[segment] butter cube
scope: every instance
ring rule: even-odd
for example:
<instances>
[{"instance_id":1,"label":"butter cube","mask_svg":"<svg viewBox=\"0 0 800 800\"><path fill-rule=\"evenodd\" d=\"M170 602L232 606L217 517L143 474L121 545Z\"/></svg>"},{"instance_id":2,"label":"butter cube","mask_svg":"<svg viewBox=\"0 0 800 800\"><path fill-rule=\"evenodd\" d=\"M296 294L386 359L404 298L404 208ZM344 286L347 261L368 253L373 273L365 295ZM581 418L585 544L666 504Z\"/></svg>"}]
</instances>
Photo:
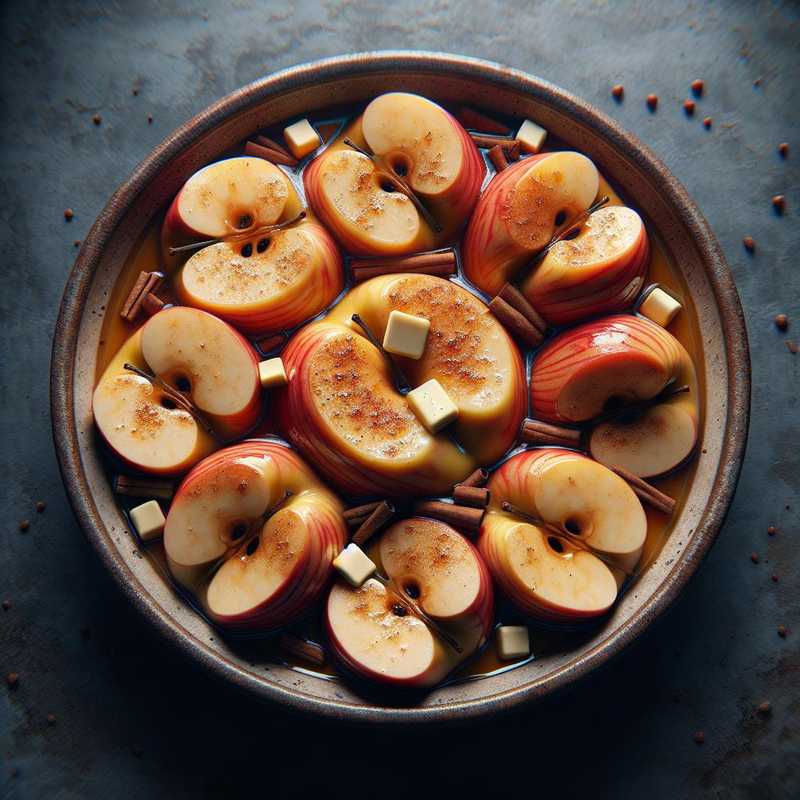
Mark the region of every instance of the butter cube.
<instances>
[{"instance_id":1,"label":"butter cube","mask_svg":"<svg viewBox=\"0 0 800 800\"><path fill-rule=\"evenodd\" d=\"M530 649L529 632L527 627L519 626L500 626L496 632L496 636L497 650L499 658L503 660L510 660L518 658L527 657L530 653Z\"/></svg>"},{"instance_id":2,"label":"butter cube","mask_svg":"<svg viewBox=\"0 0 800 800\"><path fill-rule=\"evenodd\" d=\"M376 566L368 556L354 543L350 543L332 562L338 573L354 587L358 588L375 572Z\"/></svg>"},{"instance_id":3,"label":"butter cube","mask_svg":"<svg viewBox=\"0 0 800 800\"><path fill-rule=\"evenodd\" d=\"M276 357L259 362L259 376L262 387L267 388L272 388L286 385L288 380L281 357Z\"/></svg>"},{"instance_id":4,"label":"butter cube","mask_svg":"<svg viewBox=\"0 0 800 800\"><path fill-rule=\"evenodd\" d=\"M284 129L284 138L290 150L295 157L300 159L321 145L321 139L318 133L311 125L307 119L303 119L289 126Z\"/></svg>"},{"instance_id":5,"label":"butter cube","mask_svg":"<svg viewBox=\"0 0 800 800\"><path fill-rule=\"evenodd\" d=\"M666 328L682 308L681 303L672 296L660 288L657 287L648 294L639 309L640 313L659 325Z\"/></svg>"},{"instance_id":6,"label":"butter cube","mask_svg":"<svg viewBox=\"0 0 800 800\"><path fill-rule=\"evenodd\" d=\"M523 151L531 153L538 153L543 145L547 135L546 130L530 120L526 119L521 126L515 138L520 141Z\"/></svg>"},{"instance_id":7,"label":"butter cube","mask_svg":"<svg viewBox=\"0 0 800 800\"><path fill-rule=\"evenodd\" d=\"M406 398L411 409L430 433L436 433L454 421L458 416L459 410L436 379L432 379L408 393Z\"/></svg>"},{"instance_id":8,"label":"butter cube","mask_svg":"<svg viewBox=\"0 0 800 800\"><path fill-rule=\"evenodd\" d=\"M409 314L394 309L390 314L383 342L383 348L390 353L415 359L419 359L423 354L430 326L430 320Z\"/></svg>"},{"instance_id":9,"label":"butter cube","mask_svg":"<svg viewBox=\"0 0 800 800\"><path fill-rule=\"evenodd\" d=\"M151 500L130 510L130 516L136 530L140 538L145 541L149 541L160 536L163 532L165 522L165 518L160 506L156 500Z\"/></svg>"}]
</instances>

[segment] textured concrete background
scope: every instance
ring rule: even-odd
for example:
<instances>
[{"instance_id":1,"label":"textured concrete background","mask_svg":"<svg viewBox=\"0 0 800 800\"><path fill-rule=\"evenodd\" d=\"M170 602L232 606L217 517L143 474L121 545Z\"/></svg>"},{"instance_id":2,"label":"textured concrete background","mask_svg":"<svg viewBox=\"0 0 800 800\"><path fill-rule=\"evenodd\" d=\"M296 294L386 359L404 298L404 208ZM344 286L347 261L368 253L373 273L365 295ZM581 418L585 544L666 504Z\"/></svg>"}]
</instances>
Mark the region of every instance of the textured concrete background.
<instances>
[{"instance_id":1,"label":"textured concrete background","mask_svg":"<svg viewBox=\"0 0 800 800\"><path fill-rule=\"evenodd\" d=\"M0 673L18 672L17 689L0 688L0 795L11 798L235 797L251 786L264 796L311 797L359 786L370 796L423 797L434 790L540 793L551 785L563 796L785 798L800 796L800 571L798 567L798 355L791 355L784 340L800 339L799 178L800 35L798 5L774 2L559 2L328 2L197 4L177 0L126 2L4 2L0 11L2 290L0 294L1 425L0 436L0 597L12 605L0 613ZM200 674L155 637L123 600L76 528L62 489L50 441L47 380L50 343L60 295L75 248L110 194L152 147L183 121L220 96L270 71L307 60L349 51L404 47L458 52L493 59L541 75L598 105L647 142L697 199L726 251L745 306L753 355L754 387L751 437L739 491L718 544L674 611L652 634L608 669L547 703L492 723L453 730L390 731L337 729L253 704ZM707 91L692 120L679 107L695 77L706 80ZM793 320L788 334L778 333L771 320L781 310ZM784 192L788 210L782 218L772 212L770 197ZM661 97L657 114L647 112L643 99L651 91ZM749 233L758 242L755 255L746 255L740 240ZM624 82L625 101L615 104L608 89ZM784 140L793 148L786 161L775 150ZM767 699L772 713L762 718L755 708ZM73 222L63 221L66 206L76 210ZM22 518L32 521L27 534L17 529ZM706 114L714 119L710 132L700 124ZM705 731L705 744L692 741L697 730Z\"/></svg>"}]
</instances>

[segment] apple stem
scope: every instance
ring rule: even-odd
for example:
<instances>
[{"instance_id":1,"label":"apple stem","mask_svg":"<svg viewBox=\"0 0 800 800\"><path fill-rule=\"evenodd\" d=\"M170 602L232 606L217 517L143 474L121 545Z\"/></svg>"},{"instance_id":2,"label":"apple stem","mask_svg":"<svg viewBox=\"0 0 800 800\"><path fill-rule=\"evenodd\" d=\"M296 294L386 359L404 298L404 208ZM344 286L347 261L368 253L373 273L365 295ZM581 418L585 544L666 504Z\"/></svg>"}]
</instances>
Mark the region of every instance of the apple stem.
<instances>
[{"instance_id":1,"label":"apple stem","mask_svg":"<svg viewBox=\"0 0 800 800\"><path fill-rule=\"evenodd\" d=\"M455 638L446 631L436 622L429 617L414 600L398 588L393 579L384 577L376 571L373 575L376 579L400 601L400 604L409 609L414 615L419 617L424 622L441 638L459 654L463 653L463 649Z\"/></svg>"},{"instance_id":2,"label":"apple stem","mask_svg":"<svg viewBox=\"0 0 800 800\"><path fill-rule=\"evenodd\" d=\"M201 412L183 395L168 384L162 379L130 363L125 363L123 368L145 379L169 397L174 403L192 416L210 436L216 438L216 434L212 426Z\"/></svg>"},{"instance_id":3,"label":"apple stem","mask_svg":"<svg viewBox=\"0 0 800 800\"><path fill-rule=\"evenodd\" d=\"M410 389L410 385L404 374L390 353L384 349L381 343L375 336L369 327L358 314L353 314L351 318L362 330L369 341L382 353L389 363L397 390L403 395L407 394Z\"/></svg>"},{"instance_id":4,"label":"apple stem","mask_svg":"<svg viewBox=\"0 0 800 800\"><path fill-rule=\"evenodd\" d=\"M386 178L405 195L409 198L429 226L437 233L441 233L442 227L438 222L431 214L410 186L392 171L385 169L381 160L373 154L362 148L356 144L349 138L344 138L343 143L370 159L378 168L382 177Z\"/></svg>"},{"instance_id":5,"label":"apple stem","mask_svg":"<svg viewBox=\"0 0 800 800\"><path fill-rule=\"evenodd\" d=\"M563 225L553 236L544 248L537 255L537 259L542 257L556 244L561 241L578 226L587 220L591 214L603 207L609 202L610 198L608 196L604 196Z\"/></svg>"},{"instance_id":6,"label":"apple stem","mask_svg":"<svg viewBox=\"0 0 800 800\"><path fill-rule=\"evenodd\" d=\"M192 250L198 250L217 243L241 241L254 238L287 228L306 218L307 213L306 209L302 209L299 213L292 218L276 224L266 225L255 229L238 231L232 234L223 237L196 242L181 246L169 248L169 254L171 255Z\"/></svg>"},{"instance_id":7,"label":"apple stem","mask_svg":"<svg viewBox=\"0 0 800 800\"><path fill-rule=\"evenodd\" d=\"M558 537L566 540L576 548L590 553L611 568L620 570L628 578L634 577L637 572L629 572L617 564L611 559L598 552L593 548L582 541L576 536L560 526L549 523L524 511L510 502L504 501L501 508L507 512L521 517L535 526L546 529Z\"/></svg>"}]
</instances>

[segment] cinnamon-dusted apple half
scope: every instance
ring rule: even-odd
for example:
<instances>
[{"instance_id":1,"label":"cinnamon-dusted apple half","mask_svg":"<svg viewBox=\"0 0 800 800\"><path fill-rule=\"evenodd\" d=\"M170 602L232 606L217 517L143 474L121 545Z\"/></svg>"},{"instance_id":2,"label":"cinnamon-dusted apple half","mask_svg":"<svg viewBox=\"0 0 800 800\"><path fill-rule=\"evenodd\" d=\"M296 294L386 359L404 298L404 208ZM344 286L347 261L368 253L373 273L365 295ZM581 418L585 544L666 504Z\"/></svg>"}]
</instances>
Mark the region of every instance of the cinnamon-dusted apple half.
<instances>
[{"instance_id":1,"label":"cinnamon-dusted apple half","mask_svg":"<svg viewBox=\"0 0 800 800\"><path fill-rule=\"evenodd\" d=\"M304 172L305 193L312 208L348 252L361 255L399 255L428 249L451 238L467 219L477 201L485 172L485 164L472 140L456 119L434 102L415 94L395 92L379 96L368 105L363 114L345 132L341 138L313 161ZM442 230L437 233L426 216L398 186L397 178L408 187ZM360 152L344 143L346 137L366 152Z\"/></svg>"},{"instance_id":2,"label":"cinnamon-dusted apple half","mask_svg":"<svg viewBox=\"0 0 800 800\"><path fill-rule=\"evenodd\" d=\"M426 275L391 275L372 279L355 288L324 320L301 329L290 341L282 354L290 385L278 396L278 419L289 438L326 478L349 495L401 496L443 494L478 466L494 462L513 444L525 407L524 367L518 348L480 300L452 282ZM395 309L431 320L426 346L420 360L395 356L413 388L435 377L459 409L458 421L434 436L422 426L395 385L385 357L350 319L358 313L378 340L382 340L390 313Z\"/></svg>"},{"instance_id":3,"label":"cinnamon-dusted apple half","mask_svg":"<svg viewBox=\"0 0 800 800\"><path fill-rule=\"evenodd\" d=\"M624 468L641 477L654 477L670 471L685 461L694 450L698 438L697 385L694 367L686 350L671 333L646 318L632 315L616 315L589 322L560 334L544 347L534 362L531 374L532 412L539 419L564 423L582 423L603 416L590 435L590 451L596 459L610 466Z\"/></svg>"},{"instance_id":4,"label":"cinnamon-dusted apple half","mask_svg":"<svg viewBox=\"0 0 800 800\"><path fill-rule=\"evenodd\" d=\"M598 192L599 176L594 164L587 157L575 152L565 151L539 155L521 160L496 175L482 194L468 225L462 245L462 260L466 277L477 287L491 296L496 295L504 284L514 279L523 266L539 251L544 248L562 225L590 207Z\"/></svg>"},{"instance_id":5,"label":"cinnamon-dusted apple half","mask_svg":"<svg viewBox=\"0 0 800 800\"><path fill-rule=\"evenodd\" d=\"M579 228L575 237L556 242L542 260L522 281L520 289L543 318L552 326L560 326L601 314L622 311L632 306L643 286L650 253L648 238L642 219L634 210L623 206L612 206L595 210Z\"/></svg>"},{"instance_id":6,"label":"cinnamon-dusted apple half","mask_svg":"<svg viewBox=\"0 0 800 800\"><path fill-rule=\"evenodd\" d=\"M617 598L618 581L625 573L633 570L640 558L647 531L646 516L639 500L625 481L606 467L580 454L567 450L548 448L523 452L506 461L490 478L491 504L482 524L479 547L494 578L507 597L525 614L537 619L559 622L574 622L603 615ZM609 565L618 566L621 571L616 576ZM503 510L504 503L512 504L509 510Z\"/></svg>"},{"instance_id":7,"label":"cinnamon-dusted apple half","mask_svg":"<svg viewBox=\"0 0 800 800\"><path fill-rule=\"evenodd\" d=\"M180 264L179 256L170 256L168 247L188 241L220 239L190 255L175 277L174 287L181 302L214 313L249 334L261 335L294 327L322 310L333 301L343 288L344 276L341 256L333 239L321 225L300 215L300 200L287 177L277 166L260 158L240 157L217 162L201 170L190 178L172 203L163 227L162 240L165 260L169 264Z\"/></svg>"},{"instance_id":8,"label":"cinnamon-dusted apple half","mask_svg":"<svg viewBox=\"0 0 800 800\"><path fill-rule=\"evenodd\" d=\"M243 436L257 423L262 407L262 392L258 374L258 358L251 345L227 323L201 310L185 307L171 307L157 313L125 343L104 372L93 394L93 414L98 429L113 451L134 469L157 474L180 474L218 447L220 441Z\"/></svg>"},{"instance_id":9,"label":"cinnamon-dusted apple half","mask_svg":"<svg viewBox=\"0 0 800 800\"><path fill-rule=\"evenodd\" d=\"M228 629L267 631L289 623L303 615L322 594L331 576L333 560L345 544L346 532L340 500L320 482L302 458L285 445L270 441L251 440L219 451L198 464L180 485L169 511L164 530L164 545L170 570L179 583L193 593L211 619Z\"/></svg>"},{"instance_id":10,"label":"cinnamon-dusted apple half","mask_svg":"<svg viewBox=\"0 0 800 800\"><path fill-rule=\"evenodd\" d=\"M445 523L427 518L414 517L394 524L382 536L374 554L389 579L388 586L372 578L356 589L339 580L332 588L325 609L326 626L332 651L349 673L367 680L390 685L423 688L438 684L458 665L475 653L487 640L493 623L493 589L490 575L478 551L466 539Z\"/></svg>"}]
</instances>

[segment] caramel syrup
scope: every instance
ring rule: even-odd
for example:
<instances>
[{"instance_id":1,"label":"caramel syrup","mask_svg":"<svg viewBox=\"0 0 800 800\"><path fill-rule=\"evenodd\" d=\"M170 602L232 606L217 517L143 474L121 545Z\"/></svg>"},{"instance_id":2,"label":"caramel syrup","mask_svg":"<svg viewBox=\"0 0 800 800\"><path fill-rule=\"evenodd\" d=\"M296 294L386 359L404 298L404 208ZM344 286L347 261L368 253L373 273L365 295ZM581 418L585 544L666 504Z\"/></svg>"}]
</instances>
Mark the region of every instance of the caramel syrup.
<instances>
[{"instance_id":1,"label":"caramel syrup","mask_svg":"<svg viewBox=\"0 0 800 800\"><path fill-rule=\"evenodd\" d=\"M139 272L156 270L165 272L167 289L161 289L160 296L169 302L169 280L177 267L167 265L162 257L160 235L166 207L152 221L129 255L109 299L102 327L95 374L95 383L121 346L143 321L131 325L121 318L120 310ZM575 648L582 640L591 636L596 628L557 629L526 622L496 596L496 624L528 624L531 630L532 656L514 662L500 661L492 640L478 653L459 667L444 683L451 683L482 678L518 667L536 657ZM659 282L681 299L683 309L670 326L670 331L686 349L695 365L701 364L701 339L696 315L687 286L671 259L657 232L643 215L651 247L650 262L644 287ZM339 680L334 664L327 660L321 667L314 667L277 651L273 641L265 636L235 637L219 630L217 634L251 663L282 663L302 673L333 680ZM648 529L638 572L643 572L658 555L672 523L644 503ZM650 482L677 501L674 519L679 516L696 470L696 461L691 462L675 473ZM198 602L171 579L162 542L158 540L146 545L139 540L140 548L164 577L198 613L204 614ZM292 626L293 632L312 641L325 642L318 612L313 618L303 620ZM286 207L293 214L303 206L302 164L297 171L282 167L294 185L298 196ZM698 426L702 432L702 411L705 405L705 390L702 373L696 369L695 384L689 390L697 400L699 415ZM323 112L318 118L327 120L317 126L335 124L340 131L329 146L341 147L342 131L347 129L353 114L334 119ZM620 196L601 175L598 196L609 195L611 205L625 205ZM251 436L280 435L267 416ZM569 148L552 139L543 153ZM123 512L142 500L119 498ZM484 188L494 170L484 151L488 172ZM352 280L347 277L345 293L352 287ZM275 126L274 133L280 136L281 126ZM459 280L467 288L472 288L466 280ZM374 542L368 550L374 555ZM437 246L444 246L451 243L442 241Z\"/></svg>"}]
</instances>

